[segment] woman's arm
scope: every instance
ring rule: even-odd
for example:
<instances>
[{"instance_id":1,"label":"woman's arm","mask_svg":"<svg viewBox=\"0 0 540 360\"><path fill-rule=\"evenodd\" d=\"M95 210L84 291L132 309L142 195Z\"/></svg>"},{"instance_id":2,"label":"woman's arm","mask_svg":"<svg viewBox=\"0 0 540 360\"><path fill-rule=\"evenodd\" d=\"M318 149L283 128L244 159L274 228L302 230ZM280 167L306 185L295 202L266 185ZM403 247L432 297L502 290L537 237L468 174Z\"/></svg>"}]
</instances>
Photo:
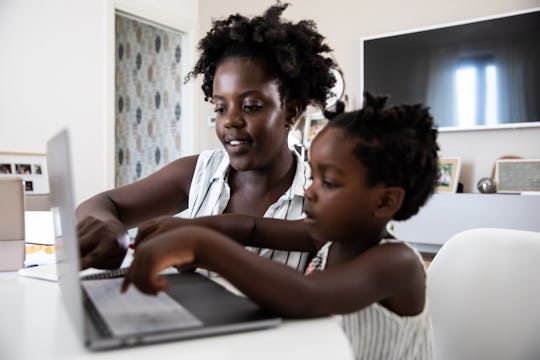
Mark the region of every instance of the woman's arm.
<instances>
[{"instance_id":1,"label":"woman's arm","mask_svg":"<svg viewBox=\"0 0 540 360\"><path fill-rule=\"evenodd\" d=\"M186 208L190 187L198 156L192 156L179 159L166 166L155 173L134 183L98 194L82 203L77 207L76 214L78 221L78 230L81 253L81 265L83 269L88 267L111 268L119 266L127 249L119 242L119 238L125 235L127 229L157 216L174 214Z\"/></svg>"},{"instance_id":2,"label":"woman's arm","mask_svg":"<svg viewBox=\"0 0 540 360\"><path fill-rule=\"evenodd\" d=\"M134 260L122 288L124 292L132 281L141 291L153 294L166 289L168 282L157 274L166 267L176 264L193 264L211 269L219 273L246 295L265 308L271 309L282 315L292 317L314 317L337 313L347 313L358 310L373 303L388 300L395 306L414 311L423 309L424 276L419 267L415 254L403 245L395 244L378 246L367 251L351 261L334 267L325 271L306 276L286 266L261 257L247 251L240 245L222 234L206 228L196 227L184 227L174 232L183 241L175 241L170 238L155 237L137 247Z\"/></svg>"}]
</instances>

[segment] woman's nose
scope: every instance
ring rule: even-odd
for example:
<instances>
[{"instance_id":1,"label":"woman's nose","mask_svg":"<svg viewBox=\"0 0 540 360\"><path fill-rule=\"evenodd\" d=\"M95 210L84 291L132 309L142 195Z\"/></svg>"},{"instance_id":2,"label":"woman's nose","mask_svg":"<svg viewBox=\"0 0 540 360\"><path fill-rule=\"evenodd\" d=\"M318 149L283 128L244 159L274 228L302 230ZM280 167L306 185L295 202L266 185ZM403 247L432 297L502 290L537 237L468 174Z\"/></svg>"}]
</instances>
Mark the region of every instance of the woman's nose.
<instances>
[{"instance_id":1,"label":"woman's nose","mask_svg":"<svg viewBox=\"0 0 540 360\"><path fill-rule=\"evenodd\" d=\"M244 124L244 120L240 111L232 110L227 113L224 120L224 125L226 128L230 128L237 127L235 128L242 127Z\"/></svg>"}]
</instances>

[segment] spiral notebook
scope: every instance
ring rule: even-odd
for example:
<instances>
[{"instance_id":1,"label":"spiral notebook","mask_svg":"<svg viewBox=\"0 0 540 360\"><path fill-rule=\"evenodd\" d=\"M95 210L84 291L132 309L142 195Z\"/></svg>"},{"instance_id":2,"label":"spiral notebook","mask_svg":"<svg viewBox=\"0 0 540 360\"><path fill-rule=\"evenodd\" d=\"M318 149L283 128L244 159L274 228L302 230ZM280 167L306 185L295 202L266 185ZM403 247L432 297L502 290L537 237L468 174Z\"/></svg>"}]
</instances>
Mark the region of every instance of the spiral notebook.
<instances>
[{"instance_id":1,"label":"spiral notebook","mask_svg":"<svg viewBox=\"0 0 540 360\"><path fill-rule=\"evenodd\" d=\"M79 271L79 253L74 204L71 165L71 156L68 131L64 130L47 142L47 157L51 206L55 226L57 257L57 274L64 305L82 341L89 349L99 350L229 333L252 330L275 326L281 323L281 318L265 311L247 298L234 294L219 284L199 273L185 273L165 274L169 283L169 289L155 297L142 294L132 285L126 294L120 294L120 285L125 269L81 278Z\"/></svg>"}]
</instances>

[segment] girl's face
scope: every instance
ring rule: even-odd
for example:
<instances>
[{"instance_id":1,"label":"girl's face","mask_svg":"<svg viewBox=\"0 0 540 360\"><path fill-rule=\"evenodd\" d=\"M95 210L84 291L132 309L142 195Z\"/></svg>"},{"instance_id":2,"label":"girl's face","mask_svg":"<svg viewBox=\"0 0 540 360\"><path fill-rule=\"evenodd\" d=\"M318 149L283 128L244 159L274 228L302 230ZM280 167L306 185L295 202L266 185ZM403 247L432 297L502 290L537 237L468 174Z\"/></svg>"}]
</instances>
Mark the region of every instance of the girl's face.
<instances>
[{"instance_id":1,"label":"girl's face","mask_svg":"<svg viewBox=\"0 0 540 360\"><path fill-rule=\"evenodd\" d=\"M371 233L376 221L372 216L378 201L377 191L378 186L370 187L367 183L367 171L353 153L354 146L358 143L356 139L345 136L344 129L329 127L321 131L312 143L310 151L310 162L313 180L312 184L305 192L306 201L305 210L307 217L305 221L313 238L322 242L330 241L343 242L359 239L362 234Z\"/></svg>"},{"instance_id":2,"label":"girl's face","mask_svg":"<svg viewBox=\"0 0 540 360\"><path fill-rule=\"evenodd\" d=\"M287 126L286 105L282 103L278 88L279 82L268 75L262 60L244 57L231 57L223 61L216 69L213 84L213 99L216 115L216 133L229 155L232 167L238 171L266 169L280 156L288 152L287 140L288 130Z\"/></svg>"}]
</instances>

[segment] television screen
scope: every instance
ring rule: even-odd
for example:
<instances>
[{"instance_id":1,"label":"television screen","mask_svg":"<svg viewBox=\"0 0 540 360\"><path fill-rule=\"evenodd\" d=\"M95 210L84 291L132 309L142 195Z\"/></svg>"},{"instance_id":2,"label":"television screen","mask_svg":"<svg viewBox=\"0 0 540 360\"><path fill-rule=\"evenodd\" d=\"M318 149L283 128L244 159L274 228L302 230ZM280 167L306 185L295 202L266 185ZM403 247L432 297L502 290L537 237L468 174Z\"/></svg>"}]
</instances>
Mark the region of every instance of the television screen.
<instances>
[{"instance_id":1,"label":"television screen","mask_svg":"<svg viewBox=\"0 0 540 360\"><path fill-rule=\"evenodd\" d=\"M525 125L540 121L540 8L532 11L426 30L363 39L363 89L376 94L390 95L389 104L422 103L430 107L436 123L439 127L472 128L504 124L508 126Z\"/></svg>"}]
</instances>

